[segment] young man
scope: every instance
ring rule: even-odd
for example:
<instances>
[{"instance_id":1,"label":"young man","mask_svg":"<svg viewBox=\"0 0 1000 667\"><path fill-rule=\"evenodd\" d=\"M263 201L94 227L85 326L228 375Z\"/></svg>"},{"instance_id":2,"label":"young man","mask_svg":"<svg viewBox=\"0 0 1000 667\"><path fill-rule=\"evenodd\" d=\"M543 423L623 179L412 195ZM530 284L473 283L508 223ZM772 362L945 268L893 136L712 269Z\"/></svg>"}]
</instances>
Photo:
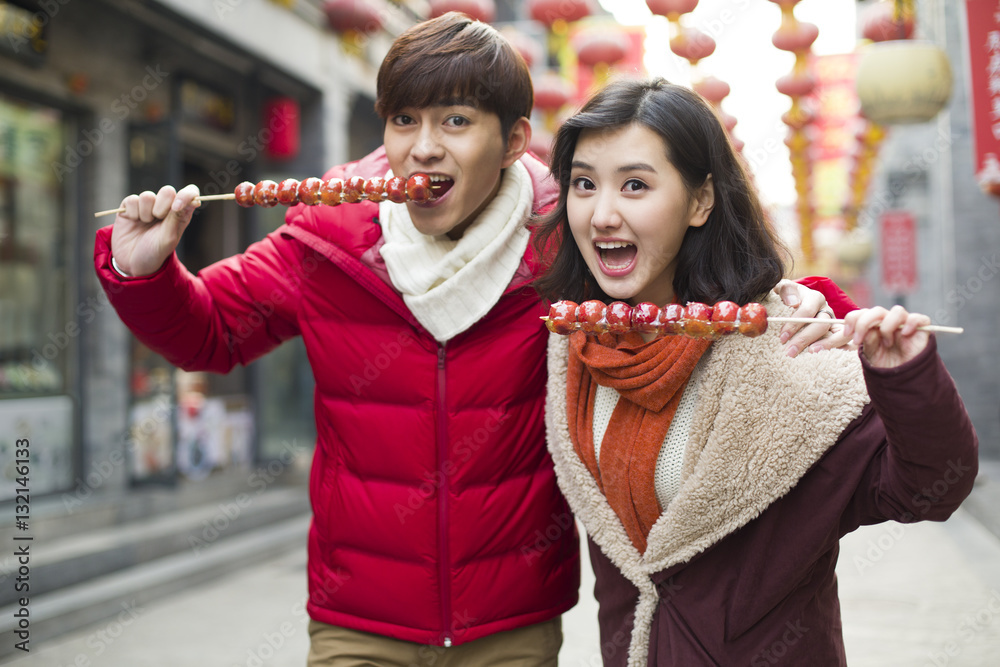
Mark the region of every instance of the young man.
<instances>
[{"instance_id":1,"label":"young man","mask_svg":"<svg viewBox=\"0 0 1000 667\"><path fill-rule=\"evenodd\" d=\"M315 409L318 435L310 485L314 516L309 537L310 665L450 665L555 665L562 638L559 616L576 603L579 580L578 538L571 514L559 492L545 444L543 418L547 332L537 319L548 311L529 284L540 266L529 248L526 220L553 204L559 190L543 164L525 152L530 141L531 82L523 61L493 28L455 13L412 27L395 41L379 72L376 109L385 122L384 147L360 161L331 170L325 177L431 174L436 197L430 204L359 203L335 207L299 205L288 212L287 224L243 253L190 275L173 252L194 210L195 187L129 196L113 227L99 230L95 254L97 273L122 319L145 343L182 368L224 372L259 357L291 336L302 335L316 376ZM803 289L803 314L814 314L823 302ZM820 332L806 331L790 342L800 349Z\"/></svg>"}]
</instances>

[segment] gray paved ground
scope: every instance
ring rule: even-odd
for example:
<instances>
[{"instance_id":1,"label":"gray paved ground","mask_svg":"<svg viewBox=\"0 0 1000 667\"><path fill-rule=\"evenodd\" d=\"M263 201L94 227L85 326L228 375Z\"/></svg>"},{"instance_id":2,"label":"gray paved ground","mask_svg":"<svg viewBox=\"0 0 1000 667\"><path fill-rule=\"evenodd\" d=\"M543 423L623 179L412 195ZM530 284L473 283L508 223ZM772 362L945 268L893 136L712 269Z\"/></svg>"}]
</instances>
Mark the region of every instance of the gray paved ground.
<instances>
[{"instance_id":1,"label":"gray paved ground","mask_svg":"<svg viewBox=\"0 0 1000 667\"><path fill-rule=\"evenodd\" d=\"M1000 665L1000 541L962 510L944 524L882 525L864 529L843 539L839 574L849 664L854 667L993 667ZM139 607L123 609L117 618L33 648L32 654L5 664L46 667L155 667L192 665L210 667L303 667L308 643L303 605L305 597L305 558L304 547L255 567L240 570L211 584ZM591 596L593 578L586 564L581 603L564 617L565 640L560 662L565 667L597 666L596 605Z\"/></svg>"}]
</instances>

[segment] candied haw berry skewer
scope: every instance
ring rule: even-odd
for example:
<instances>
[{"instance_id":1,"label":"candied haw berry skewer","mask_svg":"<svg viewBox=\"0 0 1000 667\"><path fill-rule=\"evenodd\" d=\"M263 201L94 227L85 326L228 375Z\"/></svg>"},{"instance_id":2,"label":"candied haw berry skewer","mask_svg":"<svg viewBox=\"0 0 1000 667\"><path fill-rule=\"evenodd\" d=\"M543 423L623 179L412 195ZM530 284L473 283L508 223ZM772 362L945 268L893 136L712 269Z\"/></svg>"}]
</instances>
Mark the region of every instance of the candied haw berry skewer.
<instances>
[{"instance_id":1,"label":"candied haw berry skewer","mask_svg":"<svg viewBox=\"0 0 1000 667\"><path fill-rule=\"evenodd\" d=\"M269 180L253 183L245 181L237 184L232 194L200 195L195 199L195 203L219 200L234 200L242 207L248 208L253 206L272 207L278 204L291 205L302 203L310 206L322 204L334 206L343 203L355 203L360 201L404 203L411 201L418 203L426 203L435 199L430 178L427 174L417 173L409 178L395 177L388 179L376 177L367 180L359 176L352 176L345 180L333 178L327 180L311 177L299 181L291 178L285 179L279 183ZM94 213L98 217L126 212L124 207Z\"/></svg>"}]
</instances>

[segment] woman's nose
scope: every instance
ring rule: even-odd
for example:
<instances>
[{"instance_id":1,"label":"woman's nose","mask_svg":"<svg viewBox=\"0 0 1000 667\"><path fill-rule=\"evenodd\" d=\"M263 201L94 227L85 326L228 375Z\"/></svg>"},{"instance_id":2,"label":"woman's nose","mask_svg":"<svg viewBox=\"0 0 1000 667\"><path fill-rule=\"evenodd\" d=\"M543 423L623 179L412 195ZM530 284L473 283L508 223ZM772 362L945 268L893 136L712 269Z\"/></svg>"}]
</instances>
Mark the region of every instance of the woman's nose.
<instances>
[{"instance_id":1,"label":"woman's nose","mask_svg":"<svg viewBox=\"0 0 1000 667\"><path fill-rule=\"evenodd\" d=\"M616 229L620 227L622 223L622 218L618 210L616 197L614 197L614 193L607 192L603 192L596 195L595 205L591 221L591 223L595 228L603 230Z\"/></svg>"}]
</instances>

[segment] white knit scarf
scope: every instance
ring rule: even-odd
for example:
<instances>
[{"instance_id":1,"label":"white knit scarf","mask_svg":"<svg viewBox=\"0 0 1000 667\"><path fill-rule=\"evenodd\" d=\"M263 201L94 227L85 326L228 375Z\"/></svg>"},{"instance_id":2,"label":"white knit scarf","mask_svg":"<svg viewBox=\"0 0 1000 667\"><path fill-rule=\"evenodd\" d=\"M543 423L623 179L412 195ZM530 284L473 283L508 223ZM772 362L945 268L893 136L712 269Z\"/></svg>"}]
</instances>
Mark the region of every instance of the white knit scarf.
<instances>
[{"instance_id":1,"label":"white knit scarf","mask_svg":"<svg viewBox=\"0 0 1000 667\"><path fill-rule=\"evenodd\" d=\"M419 322L441 343L469 328L484 316L499 300L520 265L530 235L525 223L531 211L534 195L530 174L519 161L505 170L498 193L458 241L445 236L431 236L420 233L413 225L406 206L385 202L380 203L379 216L385 242L380 251L393 284L402 294L404 301Z\"/></svg>"}]
</instances>

